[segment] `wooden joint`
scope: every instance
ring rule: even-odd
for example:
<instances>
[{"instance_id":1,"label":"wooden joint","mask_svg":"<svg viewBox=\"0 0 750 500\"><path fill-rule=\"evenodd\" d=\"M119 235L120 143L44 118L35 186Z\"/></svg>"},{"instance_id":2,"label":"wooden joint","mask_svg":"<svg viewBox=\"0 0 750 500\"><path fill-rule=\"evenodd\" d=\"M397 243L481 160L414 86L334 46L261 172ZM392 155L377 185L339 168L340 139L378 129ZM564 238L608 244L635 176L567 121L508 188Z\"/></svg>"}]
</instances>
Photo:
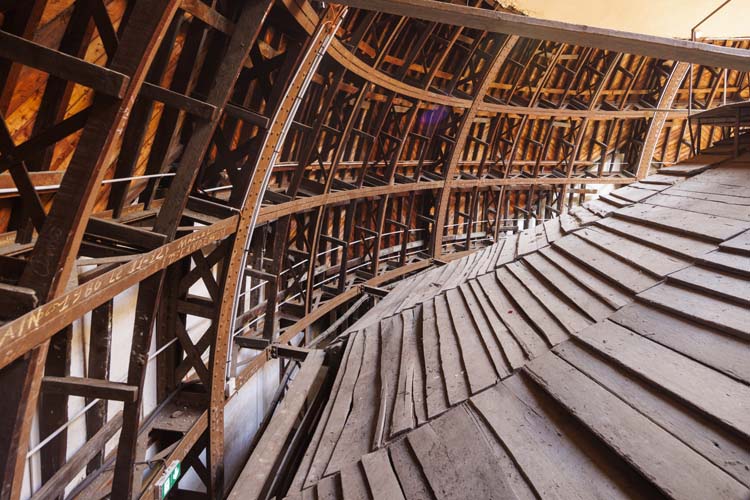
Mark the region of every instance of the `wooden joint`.
<instances>
[{"instance_id":1,"label":"wooden joint","mask_svg":"<svg viewBox=\"0 0 750 500\"><path fill-rule=\"evenodd\" d=\"M376 297L383 298L388 295L389 291L385 289L379 287L368 285L363 285L363 292Z\"/></svg>"},{"instance_id":2,"label":"wooden joint","mask_svg":"<svg viewBox=\"0 0 750 500\"><path fill-rule=\"evenodd\" d=\"M235 343L238 347L243 348L257 350L264 350L270 345L270 341L266 339L255 337L237 336L233 338Z\"/></svg>"},{"instance_id":3,"label":"wooden joint","mask_svg":"<svg viewBox=\"0 0 750 500\"><path fill-rule=\"evenodd\" d=\"M311 350L299 347L289 345L277 344L271 344L271 358L285 358L294 359L300 361L304 361Z\"/></svg>"}]
</instances>

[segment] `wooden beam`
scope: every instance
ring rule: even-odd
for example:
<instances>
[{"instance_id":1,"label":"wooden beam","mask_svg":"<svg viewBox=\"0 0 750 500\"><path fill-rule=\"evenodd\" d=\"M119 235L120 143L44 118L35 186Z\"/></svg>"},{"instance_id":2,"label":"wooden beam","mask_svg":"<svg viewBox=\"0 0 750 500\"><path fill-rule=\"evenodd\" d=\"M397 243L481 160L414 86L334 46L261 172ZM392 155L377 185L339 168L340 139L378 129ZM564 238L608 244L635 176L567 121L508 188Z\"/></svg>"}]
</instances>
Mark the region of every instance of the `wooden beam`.
<instances>
[{"instance_id":1,"label":"wooden beam","mask_svg":"<svg viewBox=\"0 0 750 500\"><path fill-rule=\"evenodd\" d=\"M234 24L228 19L213 8L198 0L182 0L181 8L207 25L224 33L230 35L234 29Z\"/></svg>"},{"instance_id":2,"label":"wooden beam","mask_svg":"<svg viewBox=\"0 0 750 500\"><path fill-rule=\"evenodd\" d=\"M150 99L161 102L167 106L183 110L188 113L200 118L207 120L212 120L216 118L218 111L216 106L157 85L145 81L142 86L141 95Z\"/></svg>"},{"instance_id":3,"label":"wooden beam","mask_svg":"<svg viewBox=\"0 0 750 500\"><path fill-rule=\"evenodd\" d=\"M269 340L263 338L253 337L237 336L232 340L241 348L245 348L257 350L263 350L270 345Z\"/></svg>"},{"instance_id":4,"label":"wooden beam","mask_svg":"<svg viewBox=\"0 0 750 500\"><path fill-rule=\"evenodd\" d=\"M61 328L130 287L188 255L231 234L236 227L237 217L232 217L178 239L150 252L140 255L126 263L91 280L73 289L53 300L0 327L0 368L5 367L11 362L50 338Z\"/></svg>"},{"instance_id":5,"label":"wooden beam","mask_svg":"<svg viewBox=\"0 0 750 500\"><path fill-rule=\"evenodd\" d=\"M708 44L601 28L536 18L430 0L339 0L338 3L358 8L471 28L491 32L513 34L529 38L552 41L647 56L659 59L675 60L713 67L723 67L750 72L750 55L747 50L729 48Z\"/></svg>"},{"instance_id":6,"label":"wooden beam","mask_svg":"<svg viewBox=\"0 0 750 500\"><path fill-rule=\"evenodd\" d=\"M292 382L286 395L278 407L260 441L245 465L234 487L229 494L228 499L233 500L251 498L263 498L263 494L267 492L274 473L284 455L284 448L314 387L315 382L323 366L325 355L323 350L314 350L309 353L299 372Z\"/></svg>"},{"instance_id":7,"label":"wooden beam","mask_svg":"<svg viewBox=\"0 0 750 500\"><path fill-rule=\"evenodd\" d=\"M56 51L4 31L0 30L0 57L37 69L66 80L75 82L107 95L119 98L123 97L129 79L126 75L104 67L93 64L61 52Z\"/></svg>"},{"instance_id":8,"label":"wooden beam","mask_svg":"<svg viewBox=\"0 0 750 500\"><path fill-rule=\"evenodd\" d=\"M68 485L78 474L87 462L102 452L106 444L119 430L122 425L122 412L119 412L110 420L75 453L66 462L43 486L36 491L32 497L32 500L41 500L53 498L57 495L62 495Z\"/></svg>"},{"instance_id":9,"label":"wooden beam","mask_svg":"<svg viewBox=\"0 0 750 500\"><path fill-rule=\"evenodd\" d=\"M42 391L49 393L62 394L81 397L130 402L135 401L138 393L138 388L127 384L105 380L77 377L68 377L46 376L42 380Z\"/></svg>"},{"instance_id":10,"label":"wooden beam","mask_svg":"<svg viewBox=\"0 0 750 500\"><path fill-rule=\"evenodd\" d=\"M295 359L299 361L305 361L308 356L311 352L311 350L306 348L290 345L273 343L270 347L271 355L272 358L282 358Z\"/></svg>"},{"instance_id":11,"label":"wooden beam","mask_svg":"<svg viewBox=\"0 0 750 500\"><path fill-rule=\"evenodd\" d=\"M122 242L131 245L151 250L161 247L166 241L165 235L140 228L113 221L95 217L91 217L86 228L86 234Z\"/></svg>"},{"instance_id":12,"label":"wooden beam","mask_svg":"<svg viewBox=\"0 0 750 500\"><path fill-rule=\"evenodd\" d=\"M636 178L640 180L647 176L656 147L658 141L668 116L668 112L662 111L658 111L654 116L650 122L648 128L639 157L636 170ZM690 68L689 64L681 62L676 62L662 91L659 99L658 108L667 108L671 107L686 75Z\"/></svg>"}]
</instances>

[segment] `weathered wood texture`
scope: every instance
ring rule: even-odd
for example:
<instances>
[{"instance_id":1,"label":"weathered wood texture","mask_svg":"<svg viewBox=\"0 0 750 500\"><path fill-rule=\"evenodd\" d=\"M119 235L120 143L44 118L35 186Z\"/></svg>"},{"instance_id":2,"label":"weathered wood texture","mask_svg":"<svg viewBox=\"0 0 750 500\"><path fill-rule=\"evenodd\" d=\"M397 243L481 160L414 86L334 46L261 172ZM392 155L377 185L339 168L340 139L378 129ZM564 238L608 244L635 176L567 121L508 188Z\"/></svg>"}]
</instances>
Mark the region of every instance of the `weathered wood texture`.
<instances>
[{"instance_id":1,"label":"weathered wood texture","mask_svg":"<svg viewBox=\"0 0 750 500\"><path fill-rule=\"evenodd\" d=\"M310 454L310 463L297 472L298 485L320 488L312 471L326 469L326 477L341 475L371 455L390 453L392 470L402 481L399 496L421 498L430 490L439 498L458 498L473 492L483 498L541 497L630 498L657 495L679 498L742 498L749 493L750 395L746 358L750 353L749 278L736 270L712 264L707 255L720 254L738 256L735 248L723 248L716 226L694 223L688 232L677 218L669 219L650 202L656 190L645 196L628 190L618 195L634 198L602 219L578 212L567 223L567 233L546 244L522 235L475 254L422 273L397 287L347 332L347 344L356 346L380 327L382 350L342 367L344 379L356 370L360 378L346 390L346 401L355 401L355 411L318 424L338 460L329 460L329 452ZM714 167L673 185L676 191L685 183L699 194L701 181L710 187L718 179L730 179L750 188L750 166ZM712 206L697 205L688 213L716 221ZM373 367L381 367L377 383L358 380ZM364 436L354 447L349 429ZM732 225L721 237L732 239L736 231ZM484 260L501 254L510 247L505 259ZM741 217L743 200L736 200L737 213ZM369 440L373 432L383 433L381 439ZM389 387L397 387L395 404ZM341 400L341 388L330 397Z\"/></svg>"}]
</instances>

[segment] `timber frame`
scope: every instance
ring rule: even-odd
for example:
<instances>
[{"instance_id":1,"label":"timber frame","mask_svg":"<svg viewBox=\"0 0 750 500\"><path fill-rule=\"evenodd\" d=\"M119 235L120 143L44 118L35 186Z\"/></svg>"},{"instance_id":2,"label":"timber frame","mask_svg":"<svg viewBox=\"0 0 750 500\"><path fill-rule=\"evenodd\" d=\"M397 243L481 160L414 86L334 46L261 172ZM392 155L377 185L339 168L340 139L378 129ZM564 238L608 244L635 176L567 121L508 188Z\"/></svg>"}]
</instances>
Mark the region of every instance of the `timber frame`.
<instances>
[{"instance_id":1,"label":"timber frame","mask_svg":"<svg viewBox=\"0 0 750 500\"><path fill-rule=\"evenodd\" d=\"M308 344L363 296L377 297L385 286L409 274L492 243L507 234L559 215L601 188L628 184L731 135L731 125L716 124L697 136L686 111L750 99L748 41L705 44L595 30L527 18L487 0L454 3L425 0L347 0L336 4L299 0L0 0L0 380L6 407L0 418L0 499L17 499L24 490L35 498L150 497L163 465L177 459L198 475L210 497L219 499L234 477L224 477L224 409L234 396L266 364L278 344ZM119 297L126 292L133 296L124 378L114 380L111 368L121 352L112 349ZM73 449L67 441L70 397L85 400L86 443ZM84 325L88 343L84 377L71 372L74 325ZM30 460L40 460L41 478L23 477ZM180 427L169 431L164 420L177 410L182 414ZM155 401L144 402L144 387L155 382Z\"/></svg>"}]
</instances>

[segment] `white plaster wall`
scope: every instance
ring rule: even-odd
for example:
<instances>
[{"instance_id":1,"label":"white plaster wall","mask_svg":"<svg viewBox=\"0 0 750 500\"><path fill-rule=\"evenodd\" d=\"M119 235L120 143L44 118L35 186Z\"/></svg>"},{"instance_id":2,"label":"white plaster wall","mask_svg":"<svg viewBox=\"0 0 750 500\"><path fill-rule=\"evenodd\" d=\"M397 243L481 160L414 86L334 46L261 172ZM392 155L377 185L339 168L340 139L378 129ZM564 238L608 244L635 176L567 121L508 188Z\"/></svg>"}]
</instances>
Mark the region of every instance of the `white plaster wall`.
<instances>
[{"instance_id":1,"label":"white plaster wall","mask_svg":"<svg viewBox=\"0 0 750 500\"><path fill-rule=\"evenodd\" d=\"M721 4L724 0L617 0L613 1L593 0L501 0L500 4L513 6L531 16L551 20L568 22L604 28L621 30L645 34L686 39L690 37L691 28ZM750 17L750 3L746 0L734 0L701 27L699 36L725 39L729 37L743 37L750 36L750 28L747 22Z\"/></svg>"}]
</instances>

